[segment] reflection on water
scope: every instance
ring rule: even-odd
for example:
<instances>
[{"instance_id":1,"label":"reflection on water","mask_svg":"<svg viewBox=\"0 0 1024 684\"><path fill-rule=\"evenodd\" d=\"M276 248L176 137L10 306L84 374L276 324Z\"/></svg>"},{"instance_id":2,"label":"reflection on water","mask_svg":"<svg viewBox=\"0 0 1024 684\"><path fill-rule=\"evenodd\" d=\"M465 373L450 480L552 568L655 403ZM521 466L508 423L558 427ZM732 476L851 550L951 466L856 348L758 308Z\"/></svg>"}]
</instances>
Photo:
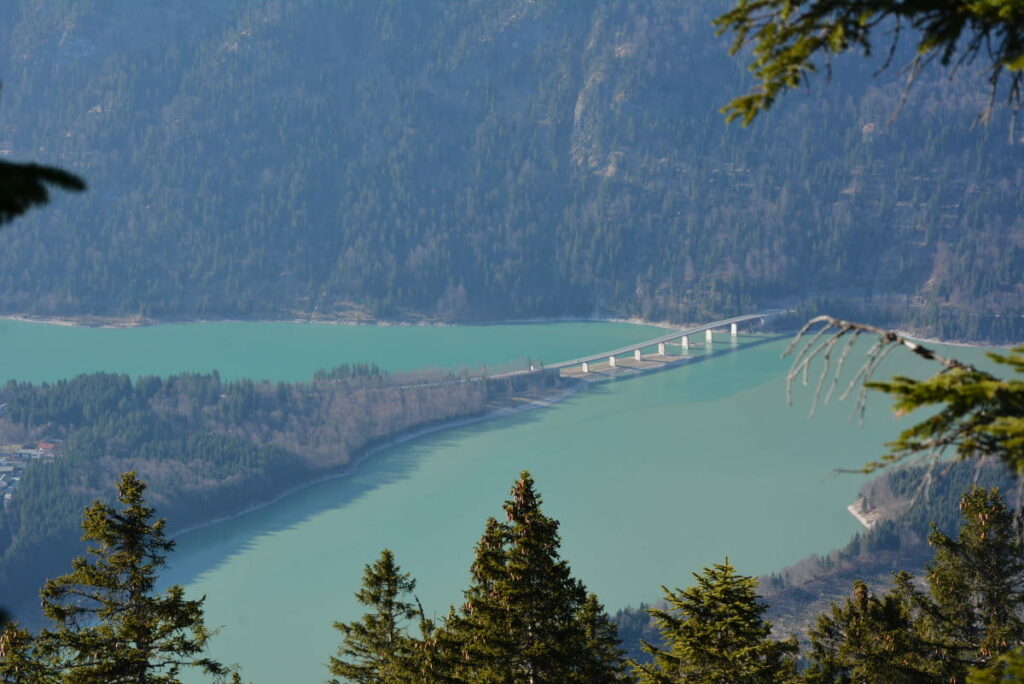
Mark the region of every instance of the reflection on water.
<instances>
[{"instance_id":1,"label":"reflection on water","mask_svg":"<svg viewBox=\"0 0 1024 684\"><path fill-rule=\"evenodd\" d=\"M275 504L255 510L238 517L179 535L184 540L172 558L173 583L189 585L202 575L210 575L231 562L233 558L253 548L262 538L300 527L312 518L324 512L354 505L377 488L392 485L412 474L435 449L451 448L461 438L487 430L522 429L537 418L537 412L530 411L503 418L498 423L475 423L448 430L428 434L412 441L374 454L347 473L300 489Z\"/></svg>"},{"instance_id":2,"label":"reflection on water","mask_svg":"<svg viewBox=\"0 0 1024 684\"><path fill-rule=\"evenodd\" d=\"M778 357L786 341L742 337L736 341L718 337L711 354L701 345L690 349L693 361L681 367L593 386L554 407L434 433L373 455L346 477L316 484L251 514L179 536L164 581L186 585L191 596L206 595L208 624L225 628L215 639L214 656L243 666L246 681L265 683L326 679L324 663L338 644L332 621L355 619L361 612L353 597L365 566L386 546L415 578L427 613L438 617L461 598L473 549L487 516L499 515L510 485L523 468L534 473L548 513L560 521L564 554L578 576L612 609L659 597L659 585L686 586L692 571L728 555L742 573L761 574L842 544L858 526L845 510L862 482L858 476L832 476L834 469L856 467L874 458L898 430L881 401L871 404L864 430L848 422L849 404L820 411L812 423L806 420L809 391L797 392L797 408L785 406L784 378L789 362ZM218 369L223 377L309 378L315 369L349 361L372 361L388 369L516 364L527 358L555 361L650 339L660 330L619 324L566 323L455 328L386 328L267 323L225 323L105 330L0 322L0 378L53 379L95 369L143 375ZM893 355L882 373L918 374L934 370L906 355ZM981 351L957 348L953 355L976 362Z\"/></svg>"},{"instance_id":3,"label":"reflection on water","mask_svg":"<svg viewBox=\"0 0 1024 684\"><path fill-rule=\"evenodd\" d=\"M187 544L173 557L174 583L189 585L201 574L214 572L231 561L233 557L251 548L261 537L295 528L319 513L352 505L376 488L392 484L414 472L423 459L438 450L454 448L463 441L484 433L499 434L503 431L524 431L542 416L536 411L526 411L496 420L489 420L442 430L372 455L369 463L359 463L347 474L299 490L280 502L248 513L241 517L187 533ZM729 340L729 346L720 345L717 349L693 347L687 366L711 360L724 361L722 357L740 351L739 338ZM692 401L719 401L740 390L738 383L726 381L712 385ZM774 342L777 338L767 337L743 338L743 350ZM609 383L599 383L585 389L589 396L603 396L611 391ZM646 374L626 374L616 378L616 383L640 381ZM722 373L727 375L738 367L722 365ZM747 380L757 381L747 369Z\"/></svg>"},{"instance_id":4,"label":"reflection on water","mask_svg":"<svg viewBox=\"0 0 1024 684\"><path fill-rule=\"evenodd\" d=\"M245 667L246 679L263 682L324 679L323 664L338 644L331 621L356 619L361 612L352 595L359 587L363 565L373 561L384 546L393 550L400 565L418 580L417 592L429 614L439 616L461 598L474 545L488 516L497 515L514 477L525 468L534 473L548 513L560 521L564 554L578 576L612 609L659 597L659 585L686 586L692 571L728 556L743 573L760 574L843 544L858 527L846 510L863 480L858 476L832 476L834 469L855 467L874 457L899 428L881 402L871 404L863 430L848 421L849 404L820 410L814 421L807 422L808 391L796 392L798 407L786 407L784 385L788 361L779 358L785 340L744 344L733 352L729 340L715 346L724 351L679 368L593 387L552 408L434 434L375 455L349 477L319 484L252 515L183 536L168 579L206 596L210 624L226 626L217 639L215 655ZM892 357L884 373L923 373L931 369L906 356ZM981 355L973 350L956 350L971 361Z\"/></svg>"}]
</instances>

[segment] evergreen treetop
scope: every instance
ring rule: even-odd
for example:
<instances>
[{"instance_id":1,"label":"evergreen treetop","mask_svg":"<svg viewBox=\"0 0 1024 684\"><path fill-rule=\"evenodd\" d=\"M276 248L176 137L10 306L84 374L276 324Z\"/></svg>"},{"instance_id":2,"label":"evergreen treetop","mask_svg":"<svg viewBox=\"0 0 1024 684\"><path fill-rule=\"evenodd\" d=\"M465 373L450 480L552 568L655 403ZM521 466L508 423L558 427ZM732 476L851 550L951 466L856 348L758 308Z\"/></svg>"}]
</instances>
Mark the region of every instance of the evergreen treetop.
<instances>
[{"instance_id":1,"label":"evergreen treetop","mask_svg":"<svg viewBox=\"0 0 1024 684\"><path fill-rule=\"evenodd\" d=\"M960 652L965 666L985 666L997 655L1024 644L1024 544L1020 532L1021 520L1009 512L998 491L973 487L962 497L961 510L964 521L955 540L934 526L928 541L936 549L935 558L926 566L926 578L937 610L929 611L927 622L933 639L948 639Z\"/></svg>"},{"instance_id":2,"label":"evergreen treetop","mask_svg":"<svg viewBox=\"0 0 1024 684\"><path fill-rule=\"evenodd\" d=\"M594 682L617 682L623 678L623 663L614 626L595 597L588 598L583 585L572 576L568 563L559 556L558 522L544 514L531 475L524 471L515 483L504 506L506 522L489 519L477 547L469 584L462 609L451 613L427 646L435 680L487 684Z\"/></svg>"},{"instance_id":3,"label":"evergreen treetop","mask_svg":"<svg viewBox=\"0 0 1024 684\"><path fill-rule=\"evenodd\" d=\"M892 589L876 598L862 581L855 583L852 597L819 618L810 632L810 666L804 676L808 682L918 682L934 684L966 681L973 669L972 681L990 682L1015 671L1021 665L1019 650L1024 642L1024 546L1018 528L997 491L974 487L961 498L962 525L956 540L935 527L928 539L937 552L926 568L927 591L921 589L907 572L896 573Z\"/></svg>"},{"instance_id":4,"label":"evergreen treetop","mask_svg":"<svg viewBox=\"0 0 1024 684\"><path fill-rule=\"evenodd\" d=\"M832 604L829 612L819 615L814 626L809 630L810 648L808 658L810 665L802 677L809 684L832 682L863 682L867 684L882 684L890 682L933 684L943 681L939 675L941 665L934 657L935 649L925 640L920 632L910 575L898 573L894 589L878 597L861 581L854 582L852 597L846 599L842 605Z\"/></svg>"},{"instance_id":5,"label":"evergreen treetop","mask_svg":"<svg viewBox=\"0 0 1024 684\"><path fill-rule=\"evenodd\" d=\"M777 641L770 638L771 624L764 619L765 605L758 600L756 578L739 575L727 559L694 575L696 584L684 590L663 588L668 610L653 608L648 611L657 623L665 644L664 649L642 641L643 650L653 657L651 664L635 664L636 673L645 684L694 681L712 683L752 683L785 681L795 674L794 655L798 649L795 640Z\"/></svg>"},{"instance_id":6,"label":"evergreen treetop","mask_svg":"<svg viewBox=\"0 0 1024 684\"><path fill-rule=\"evenodd\" d=\"M620 647L620 643L615 625L609 618L595 594L590 593L579 610L577 619L583 630L583 656L579 674L579 681L597 684L610 684L616 682L630 682L634 680L629 676L624 650Z\"/></svg>"},{"instance_id":7,"label":"evergreen treetop","mask_svg":"<svg viewBox=\"0 0 1024 684\"><path fill-rule=\"evenodd\" d=\"M358 602L372 610L357 621L347 623L335 622L334 627L343 633L343 642L339 647L337 657L331 657L329 665L330 672L348 681L368 683L390 681L399 681L400 673L407 666L406 661L412 657L413 643L407 632L407 623L421 614L413 594L416 583L409 573L403 573L395 561L393 552L385 548L376 562L365 567L362 586L356 595ZM340 680L332 679L335 684Z\"/></svg>"},{"instance_id":8,"label":"evergreen treetop","mask_svg":"<svg viewBox=\"0 0 1024 684\"><path fill-rule=\"evenodd\" d=\"M153 520L154 511L144 503L145 483L132 472L123 474L117 486L120 508L116 509L97 500L86 509L82 523L83 539L95 543L87 549L89 556L73 559L72 572L46 582L41 592L43 614L54 623L34 636L10 626L2 638L13 655L0 661L0 675L17 681L122 684L175 684L182 668L195 668L220 680L230 674L229 669L203 654L212 633L205 628L201 600L186 600L182 586L172 586L162 594L153 594L159 573L175 544L164 535L165 520ZM33 673L29 679L19 679L27 670Z\"/></svg>"}]
</instances>

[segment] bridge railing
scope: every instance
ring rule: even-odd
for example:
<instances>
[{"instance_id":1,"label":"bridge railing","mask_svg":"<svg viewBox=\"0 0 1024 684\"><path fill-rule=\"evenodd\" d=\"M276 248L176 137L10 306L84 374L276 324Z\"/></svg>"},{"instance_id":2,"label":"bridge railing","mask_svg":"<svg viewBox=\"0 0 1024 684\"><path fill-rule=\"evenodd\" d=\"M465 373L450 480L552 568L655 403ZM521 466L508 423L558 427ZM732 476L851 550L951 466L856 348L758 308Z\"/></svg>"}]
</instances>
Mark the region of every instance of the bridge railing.
<instances>
[{"instance_id":1,"label":"bridge railing","mask_svg":"<svg viewBox=\"0 0 1024 684\"><path fill-rule=\"evenodd\" d=\"M552 364L547 364L545 368L563 368L601 361L640 350L644 348L657 346L685 338L688 340L689 336L703 332L710 333L713 329L728 326L734 331L737 324L751 320L762 319L782 312L772 311L733 317L686 329L676 331L645 341L628 345L615 349Z\"/></svg>"}]
</instances>

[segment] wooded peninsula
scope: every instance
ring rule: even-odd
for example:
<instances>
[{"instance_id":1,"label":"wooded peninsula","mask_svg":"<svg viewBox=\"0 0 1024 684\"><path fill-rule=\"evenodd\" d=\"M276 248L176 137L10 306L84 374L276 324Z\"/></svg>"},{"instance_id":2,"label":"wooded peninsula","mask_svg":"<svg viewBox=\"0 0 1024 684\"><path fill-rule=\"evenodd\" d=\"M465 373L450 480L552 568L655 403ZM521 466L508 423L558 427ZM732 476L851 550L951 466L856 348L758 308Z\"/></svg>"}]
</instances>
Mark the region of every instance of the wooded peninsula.
<instances>
[{"instance_id":1,"label":"wooded peninsula","mask_svg":"<svg viewBox=\"0 0 1024 684\"><path fill-rule=\"evenodd\" d=\"M35 589L82 548L79 525L82 508L96 498L110 498L110 482L128 468L144 474L151 487L150 500L173 521L170 533L239 512L272 499L301 484L344 471L361 454L404 433L511 405L521 405L564 386L557 374L537 373L491 378L461 374L389 374L372 365L354 364L321 371L308 383L223 382L217 374L184 374L163 378L98 373L40 385L10 381L0 392L6 405L0 421L0 444L56 444L60 456L36 462L26 469L0 516L0 594L28 620L35 614Z\"/></svg>"}]
</instances>

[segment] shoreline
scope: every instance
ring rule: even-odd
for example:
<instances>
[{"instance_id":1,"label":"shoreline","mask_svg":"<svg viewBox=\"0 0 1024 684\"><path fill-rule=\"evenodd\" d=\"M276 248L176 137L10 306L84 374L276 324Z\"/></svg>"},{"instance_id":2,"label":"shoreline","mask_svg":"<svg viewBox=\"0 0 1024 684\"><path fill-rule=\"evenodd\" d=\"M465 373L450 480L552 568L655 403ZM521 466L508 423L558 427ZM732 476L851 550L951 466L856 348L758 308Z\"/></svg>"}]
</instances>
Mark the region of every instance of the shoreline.
<instances>
[{"instance_id":1,"label":"shoreline","mask_svg":"<svg viewBox=\"0 0 1024 684\"><path fill-rule=\"evenodd\" d=\"M300 324L379 327L440 327L518 325L560 323L617 323L648 326L670 330L683 330L695 324L663 321L651 321L637 317L625 318L586 316L549 317L465 322L451 322L429 319L379 319L352 317L317 318L303 317L271 319L197 318L169 319L162 320L138 316L126 317L76 316L65 317L18 314L0 314L0 320L60 326L108 329L128 329L166 325L180 325L204 323L291 323ZM917 342L927 344L969 348L1011 348L1013 344L997 344L990 342L968 342L960 340L949 340L917 335L910 331L897 328L893 331ZM780 333L795 334L796 329Z\"/></svg>"},{"instance_id":2,"label":"shoreline","mask_svg":"<svg viewBox=\"0 0 1024 684\"><path fill-rule=\"evenodd\" d=\"M878 523L877 516L872 516L870 512L864 509L866 501L862 494L854 502L845 508L866 530L871 530Z\"/></svg>"},{"instance_id":3,"label":"shoreline","mask_svg":"<svg viewBox=\"0 0 1024 684\"><path fill-rule=\"evenodd\" d=\"M991 343L986 343L955 341L942 340L938 338L918 336L909 331L895 328L894 332L913 341L926 344L968 348L1000 348L1009 349L1013 347L1013 344L1002 345Z\"/></svg>"},{"instance_id":4,"label":"shoreline","mask_svg":"<svg viewBox=\"0 0 1024 684\"><path fill-rule=\"evenodd\" d=\"M275 504L291 495L318 484L348 476L356 472L367 461L376 454L431 434L496 419L504 418L525 412L553 407L595 383L611 382L628 377L656 372L691 362L692 358L682 357L657 368L636 368L625 366L620 369L622 374L594 377L587 379L577 379L568 387L519 405L494 408L479 413L430 424L399 433L386 441L375 445L356 454L350 463L339 469L292 486L264 501L252 504L233 513L186 527L168 534L169 539L235 519Z\"/></svg>"},{"instance_id":5,"label":"shoreline","mask_svg":"<svg viewBox=\"0 0 1024 684\"><path fill-rule=\"evenodd\" d=\"M452 322L428 319L417 320L403 319L317 318L242 319L230 318L193 318L160 320L142 317L103 317L99 316L57 317L17 314L0 314L0 320L68 327L111 329L127 329L168 325L181 325L207 323L290 323L301 324L376 327L439 327L512 325L583 322L623 323L663 328L671 330L685 329L688 324L649 321L639 318L575 317L551 317L463 322Z\"/></svg>"},{"instance_id":6,"label":"shoreline","mask_svg":"<svg viewBox=\"0 0 1024 684\"><path fill-rule=\"evenodd\" d=\"M238 511L210 520L194 524L168 534L167 539L173 539L185 534L233 520L273 505L294 494L315 485L354 474L367 461L373 456L382 452L428 435L494 419L507 417L528 411L537 410L551 407L574 395L588 385L582 381L577 381L572 386L518 406L507 406L486 410L480 413L426 425L400 433L386 441L363 450L356 454L350 463L345 465L342 469L324 474L307 481L294 485L266 500L248 506Z\"/></svg>"}]
</instances>

